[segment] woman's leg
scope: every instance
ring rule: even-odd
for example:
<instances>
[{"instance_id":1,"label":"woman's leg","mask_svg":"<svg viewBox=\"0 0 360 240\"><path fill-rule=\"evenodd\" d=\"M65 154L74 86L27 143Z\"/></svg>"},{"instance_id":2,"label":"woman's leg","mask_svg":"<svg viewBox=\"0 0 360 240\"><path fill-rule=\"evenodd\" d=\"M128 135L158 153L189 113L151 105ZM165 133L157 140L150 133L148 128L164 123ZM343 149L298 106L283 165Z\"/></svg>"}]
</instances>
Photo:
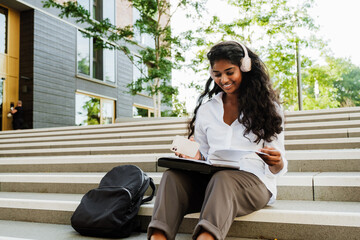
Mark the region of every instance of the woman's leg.
<instances>
[{"instance_id":1,"label":"woman's leg","mask_svg":"<svg viewBox=\"0 0 360 240\"><path fill-rule=\"evenodd\" d=\"M206 187L209 177L205 175L194 172L181 171L175 170L167 170L163 175L159 186L157 192L152 218L148 228L148 236L149 240L155 229L163 231L168 240L174 239L184 215L188 213L200 211ZM159 233L158 231L154 233Z\"/></svg>"},{"instance_id":2,"label":"woman's leg","mask_svg":"<svg viewBox=\"0 0 360 240\"><path fill-rule=\"evenodd\" d=\"M235 217L249 214L266 206L271 196L271 194L259 178L252 174L244 171L225 170L217 172L213 175L207 187L198 225L196 227L194 231L193 238L196 239L203 230L211 234L216 240L224 240L231 225Z\"/></svg>"}]
</instances>

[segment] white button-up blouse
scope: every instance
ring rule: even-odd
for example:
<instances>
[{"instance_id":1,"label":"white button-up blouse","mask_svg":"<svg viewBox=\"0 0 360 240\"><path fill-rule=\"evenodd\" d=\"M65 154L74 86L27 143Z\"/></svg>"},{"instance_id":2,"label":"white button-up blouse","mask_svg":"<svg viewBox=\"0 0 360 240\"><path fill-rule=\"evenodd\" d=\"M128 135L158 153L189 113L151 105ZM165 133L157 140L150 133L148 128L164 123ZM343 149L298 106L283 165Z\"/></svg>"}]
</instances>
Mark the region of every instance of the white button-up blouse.
<instances>
[{"instance_id":1,"label":"white button-up blouse","mask_svg":"<svg viewBox=\"0 0 360 240\"><path fill-rule=\"evenodd\" d=\"M270 170L268 165L255 153L247 155L239 160L240 164L240 170L246 171L254 174L263 182L272 194L272 196L268 203L269 205L275 202L277 192L276 185L276 177L282 175L287 172L287 167L288 163L285 157L284 140L284 131L277 135L277 138L270 142L264 142L263 140L258 144L253 141L257 138L251 131L246 137L242 136L246 128L236 120L229 126L223 120L224 111L222 97L223 93L220 92L210 100L201 106L198 111L195 123L195 141L200 144L200 151L206 159L210 155L216 150L225 149L241 149L258 150L266 146L270 146L280 151L284 164L283 168L278 174L273 174ZM283 119L285 118L279 106ZM282 125L284 129L284 119Z\"/></svg>"}]
</instances>

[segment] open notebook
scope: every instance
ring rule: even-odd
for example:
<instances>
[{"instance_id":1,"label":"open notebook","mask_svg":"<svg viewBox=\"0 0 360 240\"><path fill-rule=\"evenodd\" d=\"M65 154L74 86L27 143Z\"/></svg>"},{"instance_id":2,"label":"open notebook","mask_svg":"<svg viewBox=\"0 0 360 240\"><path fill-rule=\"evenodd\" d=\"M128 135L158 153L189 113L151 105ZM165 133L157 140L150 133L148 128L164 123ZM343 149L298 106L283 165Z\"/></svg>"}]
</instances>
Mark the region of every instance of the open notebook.
<instances>
[{"instance_id":1,"label":"open notebook","mask_svg":"<svg viewBox=\"0 0 360 240\"><path fill-rule=\"evenodd\" d=\"M212 173L220 170L231 169L240 169L240 159L250 154L257 153L267 155L267 154L260 152L252 150L224 149L226 150L218 150L209 156L207 160L198 160L182 158L176 157L177 156L162 157L158 159L158 166L163 167L177 169L192 171L195 171L203 173Z\"/></svg>"}]
</instances>

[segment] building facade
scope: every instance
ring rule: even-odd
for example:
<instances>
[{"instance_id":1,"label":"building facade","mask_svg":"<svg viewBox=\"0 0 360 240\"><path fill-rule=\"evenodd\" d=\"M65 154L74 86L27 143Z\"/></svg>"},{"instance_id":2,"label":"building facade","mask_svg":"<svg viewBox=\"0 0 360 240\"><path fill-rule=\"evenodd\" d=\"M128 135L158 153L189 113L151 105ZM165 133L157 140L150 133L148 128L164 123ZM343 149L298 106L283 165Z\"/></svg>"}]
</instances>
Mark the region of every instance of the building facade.
<instances>
[{"instance_id":1,"label":"building facade","mask_svg":"<svg viewBox=\"0 0 360 240\"><path fill-rule=\"evenodd\" d=\"M151 97L142 94L130 95L126 86L137 78L139 73L128 58L121 51L94 48L92 39L83 36L83 26L76 23L74 19L62 19L58 18L59 10L53 8L47 9L43 8L42 0L0 0L0 72L1 130L11 130L11 119L8 115L11 105L16 105L18 99L22 100L26 128L36 128L113 123L117 118L138 116L151 116L153 109L153 101ZM94 19L103 19L108 18L118 26L125 26L133 23L138 15L137 11L126 0L78 0L78 3L88 9ZM136 34L135 38L144 46L152 46L153 40L147 36ZM128 46L134 54L142 48L138 46Z\"/></svg>"}]
</instances>

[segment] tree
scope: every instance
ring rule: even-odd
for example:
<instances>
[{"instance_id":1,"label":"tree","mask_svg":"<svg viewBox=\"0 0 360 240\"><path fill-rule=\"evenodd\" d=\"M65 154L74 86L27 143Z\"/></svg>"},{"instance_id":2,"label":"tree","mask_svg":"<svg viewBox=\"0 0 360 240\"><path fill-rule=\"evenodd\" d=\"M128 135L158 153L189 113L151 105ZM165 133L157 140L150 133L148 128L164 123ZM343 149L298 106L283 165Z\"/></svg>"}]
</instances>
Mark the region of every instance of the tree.
<instances>
[{"instance_id":1,"label":"tree","mask_svg":"<svg viewBox=\"0 0 360 240\"><path fill-rule=\"evenodd\" d=\"M336 95L336 99L342 107L360 106L360 67L357 66L351 63L351 61L347 59L338 59L330 58L336 63L333 65L340 66L341 71L340 76L333 82L333 86L337 89Z\"/></svg>"},{"instance_id":2,"label":"tree","mask_svg":"<svg viewBox=\"0 0 360 240\"><path fill-rule=\"evenodd\" d=\"M94 98L92 98L88 100L83 107L87 114L87 120L84 120L83 124L86 125L95 125L100 124L100 99Z\"/></svg>"},{"instance_id":3,"label":"tree","mask_svg":"<svg viewBox=\"0 0 360 240\"><path fill-rule=\"evenodd\" d=\"M351 63L350 59L336 58L330 55L325 57L326 61L324 65L312 65L305 69L303 73L304 96L304 103L305 109L319 109L341 107L360 106L360 98L359 94L360 88L360 68Z\"/></svg>"},{"instance_id":4,"label":"tree","mask_svg":"<svg viewBox=\"0 0 360 240\"><path fill-rule=\"evenodd\" d=\"M141 77L134 82L128 85L129 91L132 95L142 92L146 93L153 97L155 112L155 117L160 117L161 113L161 102L170 105L173 98L178 94L178 90L171 85L171 75L172 69L179 67L180 62L184 60L180 43L180 36L172 36L170 25L172 15L180 8L193 8L198 15L203 7L201 1L180 0L172 7L169 0L128 0L140 12L140 17L133 26L119 27L112 25L108 19L97 21L92 19L89 12L76 2L70 1L61 4L53 0L47 0L43 2L45 8L54 7L61 10L60 17L74 17L78 23L85 24L85 35L94 39L95 46L99 48L114 48L123 52L140 71ZM155 48L140 46L134 39L134 31L148 35L155 41ZM141 58L136 61L126 44L131 44L143 47L139 52ZM145 62L148 72L144 72L144 68L142 67ZM169 11L173 8L173 12Z\"/></svg>"},{"instance_id":5,"label":"tree","mask_svg":"<svg viewBox=\"0 0 360 240\"><path fill-rule=\"evenodd\" d=\"M296 60L295 62L296 44L297 41L304 47L316 49L322 51L327 44L321 40L316 38L316 32L318 28L313 18L309 15L308 11L314 4L313 0L298 1L280 0L246 0L242 1L232 0L228 0L229 4L237 8L238 12L233 21L229 23L223 23L218 16L214 16L210 22L201 29L192 32L191 40L204 47L198 53L191 65L196 67L195 71L200 71L208 68L205 54L207 49L215 43L224 40L236 40L242 42L251 47L255 48L267 66L275 87L278 91L286 109L297 109ZM312 59L308 56L302 55L302 59L301 66L305 68L312 65ZM203 33L208 35L204 38Z\"/></svg>"}]
</instances>

